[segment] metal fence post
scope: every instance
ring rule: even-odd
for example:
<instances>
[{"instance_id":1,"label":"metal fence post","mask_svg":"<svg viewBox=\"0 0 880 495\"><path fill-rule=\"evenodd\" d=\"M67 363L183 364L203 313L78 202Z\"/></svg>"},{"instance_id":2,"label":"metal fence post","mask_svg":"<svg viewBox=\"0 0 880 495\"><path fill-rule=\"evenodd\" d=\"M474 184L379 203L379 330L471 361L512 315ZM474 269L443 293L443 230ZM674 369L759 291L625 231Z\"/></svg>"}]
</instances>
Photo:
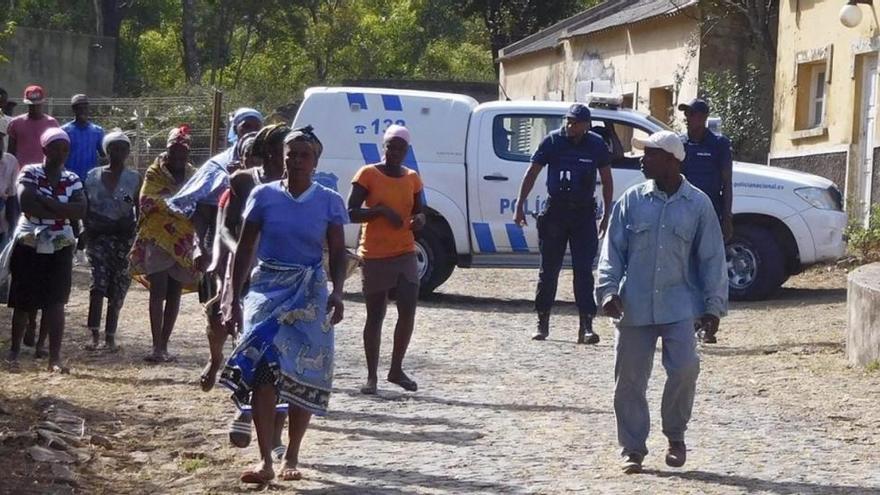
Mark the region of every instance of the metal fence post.
<instances>
[{"instance_id":1,"label":"metal fence post","mask_svg":"<svg viewBox=\"0 0 880 495\"><path fill-rule=\"evenodd\" d=\"M218 152L219 146L219 142L221 138L220 133L220 124L222 105L222 92L215 88L213 94L213 103L211 127L210 150L211 157Z\"/></svg>"}]
</instances>

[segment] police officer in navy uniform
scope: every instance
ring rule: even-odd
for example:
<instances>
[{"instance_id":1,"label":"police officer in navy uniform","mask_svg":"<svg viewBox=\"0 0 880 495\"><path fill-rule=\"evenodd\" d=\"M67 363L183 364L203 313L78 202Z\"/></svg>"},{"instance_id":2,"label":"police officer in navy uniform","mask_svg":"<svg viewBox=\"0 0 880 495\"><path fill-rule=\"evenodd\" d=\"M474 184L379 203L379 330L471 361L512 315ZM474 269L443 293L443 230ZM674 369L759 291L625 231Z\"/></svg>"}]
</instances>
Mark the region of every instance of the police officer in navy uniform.
<instances>
[{"instance_id":1,"label":"police officer in navy uniform","mask_svg":"<svg viewBox=\"0 0 880 495\"><path fill-rule=\"evenodd\" d=\"M547 191L549 198L537 221L541 265L535 303L538 319L537 332L533 335L533 340L544 340L549 334L549 318L556 294L558 279L567 245L570 250L574 274L574 292L580 318L578 344L597 344L601 338L593 331L592 323L596 310L592 269L598 246L598 238L603 235L607 227L613 190L609 151L603 140L596 134L589 132L591 125L591 112L584 104L573 104L569 109L564 127L549 134L542 141L531 159L532 163L522 181L516 206L514 219L518 226L526 225L526 199L543 167L547 167ZM594 197L597 170L601 178L605 208L600 227L596 226L596 206Z\"/></svg>"},{"instance_id":2,"label":"police officer in navy uniform","mask_svg":"<svg viewBox=\"0 0 880 495\"><path fill-rule=\"evenodd\" d=\"M720 222L725 242L730 240L734 231L732 215L732 155L730 142L726 137L715 134L707 126L707 121L710 111L708 104L703 100L698 98L687 104L682 104L677 108L684 113L688 135L682 137L687 157L682 164L682 172L689 182L707 195L710 199ZM702 338L705 343L716 343L715 331L703 334Z\"/></svg>"}]
</instances>

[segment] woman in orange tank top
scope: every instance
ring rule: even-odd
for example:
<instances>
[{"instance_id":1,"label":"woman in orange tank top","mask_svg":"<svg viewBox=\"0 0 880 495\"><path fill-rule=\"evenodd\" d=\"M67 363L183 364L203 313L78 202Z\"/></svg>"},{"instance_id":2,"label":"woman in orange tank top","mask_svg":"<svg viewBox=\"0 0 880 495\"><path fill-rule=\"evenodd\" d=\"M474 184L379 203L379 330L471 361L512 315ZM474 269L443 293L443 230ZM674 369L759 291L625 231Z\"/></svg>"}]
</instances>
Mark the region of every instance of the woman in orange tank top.
<instances>
[{"instance_id":1,"label":"woman in orange tank top","mask_svg":"<svg viewBox=\"0 0 880 495\"><path fill-rule=\"evenodd\" d=\"M417 173L402 165L410 144L410 132L402 126L391 125L384 135L385 158L383 162L361 168L353 179L352 190L348 200L349 215L352 222L364 224L362 228L359 253L365 259L362 271L364 296L366 301L367 317L363 335L368 372L366 383L360 391L365 394L375 394L377 390L377 374L382 328L390 291L395 290L398 314L391 365L386 379L408 391L417 391L417 384L404 373L402 364L413 332L419 285L414 233L424 226L422 183Z\"/></svg>"}]
</instances>

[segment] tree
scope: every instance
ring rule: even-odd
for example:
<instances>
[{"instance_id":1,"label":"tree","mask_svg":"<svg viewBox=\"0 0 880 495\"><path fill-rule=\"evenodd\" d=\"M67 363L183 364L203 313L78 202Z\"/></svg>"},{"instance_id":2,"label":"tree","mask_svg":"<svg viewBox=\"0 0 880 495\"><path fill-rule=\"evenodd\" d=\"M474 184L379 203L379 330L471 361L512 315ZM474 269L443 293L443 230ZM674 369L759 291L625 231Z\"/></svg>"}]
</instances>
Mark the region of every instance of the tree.
<instances>
[{"instance_id":1,"label":"tree","mask_svg":"<svg viewBox=\"0 0 880 495\"><path fill-rule=\"evenodd\" d=\"M184 68L186 79L189 84L198 84L201 79L201 71L199 63L199 52L196 37L195 23L197 11L195 3L195 0L182 0L181 18L182 30L183 56Z\"/></svg>"},{"instance_id":2,"label":"tree","mask_svg":"<svg viewBox=\"0 0 880 495\"><path fill-rule=\"evenodd\" d=\"M764 57L769 67L776 68L777 41L774 35L777 30L778 20L779 0L710 0L725 9L737 13L746 19L753 38L753 43L760 47Z\"/></svg>"},{"instance_id":3,"label":"tree","mask_svg":"<svg viewBox=\"0 0 880 495\"><path fill-rule=\"evenodd\" d=\"M597 1L569 0L460 0L459 4L466 15L477 15L482 19L489 34L492 60L497 61L500 50L506 46L570 16L591 5ZM497 62L495 66L496 76L498 72Z\"/></svg>"}]
</instances>

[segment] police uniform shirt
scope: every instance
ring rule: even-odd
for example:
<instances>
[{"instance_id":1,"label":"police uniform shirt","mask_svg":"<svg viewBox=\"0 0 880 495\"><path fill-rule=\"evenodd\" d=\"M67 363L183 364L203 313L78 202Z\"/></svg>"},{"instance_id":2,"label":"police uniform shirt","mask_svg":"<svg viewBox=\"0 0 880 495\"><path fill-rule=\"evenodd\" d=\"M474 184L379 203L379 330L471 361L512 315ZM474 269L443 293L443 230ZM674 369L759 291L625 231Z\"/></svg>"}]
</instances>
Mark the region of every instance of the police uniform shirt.
<instances>
[{"instance_id":1,"label":"police uniform shirt","mask_svg":"<svg viewBox=\"0 0 880 495\"><path fill-rule=\"evenodd\" d=\"M551 198L580 199L592 201L595 189L597 169L610 166L610 153L602 138L591 132L586 133L582 140L576 144L566 136L563 128L551 132L544 138L531 158L531 161L547 167L547 191Z\"/></svg>"},{"instance_id":2,"label":"police uniform shirt","mask_svg":"<svg viewBox=\"0 0 880 495\"><path fill-rule=\"evenodd\" d=\"M716 212L720 217L722 209L722 169L731 162L731 149L729 140L725 137L717 135L707 129L703 139L699 142L692 140L685 133L682 137L686 153L686 157L682 165L682 172L690 183L705 193L711 200Z\"/></svg>"}]
</instances>

